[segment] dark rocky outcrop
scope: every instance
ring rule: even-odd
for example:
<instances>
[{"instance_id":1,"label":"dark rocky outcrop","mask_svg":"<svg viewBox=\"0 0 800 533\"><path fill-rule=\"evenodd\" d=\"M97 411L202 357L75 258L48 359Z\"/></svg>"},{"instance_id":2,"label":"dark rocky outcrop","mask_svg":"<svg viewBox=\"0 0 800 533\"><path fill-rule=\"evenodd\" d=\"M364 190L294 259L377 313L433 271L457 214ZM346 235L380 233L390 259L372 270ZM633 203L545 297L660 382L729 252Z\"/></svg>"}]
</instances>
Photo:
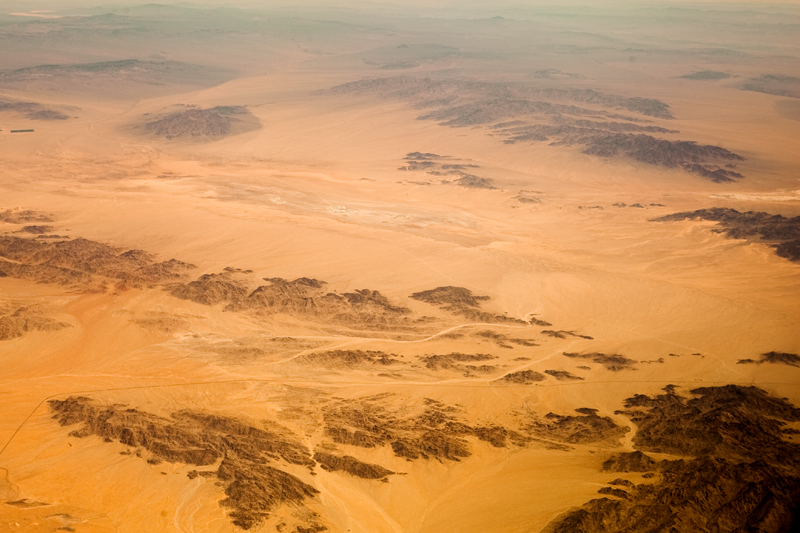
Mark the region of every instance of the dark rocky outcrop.
<instances>
[{"instance_id":1,"label":"dark rocky outcrop","mask_svg":"<svg viewBox=\"0 0 800 533\"><path fill-rule=\"evenodd\" d=\"M800 480L775 467L756 463L735 463L722 459L703 457L695 460L667 462L661 466L662 481L652 484L641 484L629 489L624 496L614 492L615 499L601 498L590 501L579 510L567 513L558 519L545 530L551 533L609 533L616 532L647 533L655 531L736 533L746 531L769 533L789 533L797 526L797 503L800 496Z\"/></svg>"},{"instance_id":2,"label":"dark rocky outcrop","mask_svg":"<svg viewBox=\"0 0 800 533\"><path fill-rule=\"evenodd\" d=\"M444 127L491 127L491 135L503 138L506 143L531 142L548 142L552 145L579 146L584 154L608 158L626 159L668 168L680 168L716 182L734 181L744 176L724 165L731 161L743 161L743 157L721 147L659 137L649 134L673 135L679 132L661 126L641 123L647 119L619 115L615 110L623 110L660 119L672 119L668 104L655 99L616 96L585 88L560 88L449 79L398 77L362 80L338 86L323 93L330 94L361 94L406 101L419 108L428 110L418 119L438 121ZM415 158L403 170L424 169L432 173L441 165L437 157ZM492 186L483 178L465 175L462 185L483 188ZM453 169L451 173L465 173L460 169Z\"/></svg>"},{"instance_id":3,"label":"dark rocky outcrop","mask_svg":"<svg viewBox=\"0 0 800 533\"><path fill-rule=\"evenodd\" d=\"M62 79L71 75L84 75L86 79L95 80L102 76L109 78L131 82L136 81L151 84L185 81L187 77L203 78L201 85L216 85L229 78L232 72L206 65L195 65L173 61L153 60L124 59L89 63L45 64L0 72L0 81L6 83L16 81L26 81L46 79Z\"/></svg>"},{"instance_id":4,"label":"dark rocky outcrop","mask_svg":"<svg viewBox=\"0 0 800 533\"><path fill-rule=\"evenodd\" d=\"M0 211L0 221L13 224L40 223L50 223L55 221L54 216L37 211L26 209L8 209L4 211Z\"/></svg>"},{"instance_id":5,"label":"dark rocky outcrop","mask_svg":"<svg viewBox=\"0 0 800 533\"><path fill-rule=\"evenodd\" d=\"M608 472L620 473L637 472L651 472L657 470L657 462L645 454L639 451L616 454L604 462L602 466L602 470Z\"/></svg>"},{"instance_id":6,"label":"dark rocky outcrop","mask_svg":"<svg viewBox=\"0 0 800 533\"><path fill-rule=\"evenodd\" d=\"M756 361L751 359L742 359L736 362L739 364L762 364L766 363L773 364L782 364L790 366L800 367L800 356L796 354L790 353L773 351L762 354L760 360Z\"/></svg>"},{"instance_id":7,"label":"dark rocky outcrop","mask_svg":"<svg viewBox=\"0 0 800 533\"><path fill-rule=\"evenodd\" d=\"M595 136L586 145L583 153L604 157L624 157L648 164L670 168L683 168L689 172L697 173L716 182L728 182L744 176L736 172L719 167L718 162L743 161L743 157L720 147L709 145L700 145L692 141L673 141L657 138L643 134L625 134L611 133L611 134Z\"/></svg>"},{"instance_id":8,"label":"dark rocky outcrop","mask_svg":"<svg viewBox=\"0 0 800 533\"><path fill-rule=\"evenodd\" d=\"M667 168L681 168L687 172L694 173L718 183L734 181L745 176L727 167L730 161L744 161L743 157L720 147L709 145L699 145L692 141L669 140L655 137L645 133L678 133L658 126L642 126L637 124L566 119L553 119L551 124L528 124L511 127L496 127L496 132L508 138L503 142L510 144L521 142L541 142L550 141L552 145L581 146L584 154L608 158L622 158Z\"/></svg>"},{"instance_id":9,"label":"dark rocky outcrop","mask_svg":"<svg viewBox=\"0 0 800 533\"><path fill-rule=\"evenodd\" d=\"M0 341L3 341L21 337L30 332L37 331L56 331L67 328L73 327L69 324L44 316L35 309L23 306L15 309L9 312L4 312L0 309Z\"/></svg>"},{"instance_id":10,"label":"dark rocky outcrop","mask_svg":"<svg viewBox=\"0 0 800 533\"><path fill-rule=\"evenodd\" d=\"M486 301L490 300L490 296L483 296L473 295L472 291L466 288L451 286L445 286L412 294L410 298L431 304L444 307L446 310L459 309L463 307L472 308L479 307L482 301Z\"/></svg>"},{"instance_id":11,"label":"dark rocky outcrop","mask_svg":"<svg viewBox=\"0 0 800 533\"><path fill-rule=\"evenodd\" d=\"M512 343L514 345L529 347L538 346L539 344L530 339L514 338L504 334L500 334L490 330L476 331L474 335L491 341L503 348L513 349Z\"/></svg>"},{"instance_id":12,"label":"dark rocky outcrop","mask_svg":"<svg viewBox=\"0 0 800 533\"><path fill-rule=\"evenodd\" d=\"M360 94L386 97L413 102L422 107L432 103L447 106L440 113L458 109L458 115L464 117L460 123L464 125L485 122L504 117L514 117L523 112L544 111L555 108L578 111L576 103L616 109L622 109L660 118L671 118L668 105L655 99L611 95L590 89L572 88L535 87L457 79L438 79L404 76L367 79L336 86L323 94ZM443 120L439 116L430 118Z\"/></svg>"},{"instance_id":13,"label":"dark rocky outcrop","mask_svg":"<svg viewBox=\"0 0 800 533\"><path fill-rule=\"evenodd\" d=\"M729 385L694 389L690 399L677 395L673 386L666 387L664 394L653 396L637 395L627 400L625 412L639 428L633 439L634 446L649 451L675 454L694 458L657 462L640 451L615 455L604 463L603 470L617 472L649 472L642 477L657 477L653 484L624 484L629 489L623 494L614 490L600 490L611 497L590 500L579 509L565 513L544 529L549 533L591 533L675 531L788 533L800 525L800 459L800 445L786 440L784 427L787 423L800 421L800 409L757 388Z\"/></svg>"},{"instance_id":14,"label":"dark rocky outcrop","mask_svg":"<svg viewBox=\"0 0 800 533\"><path fill-rule=\"evenodd\" d=\"M790 218L763 212L741 212L728 208L711 208L688 212L677 213L653 219L658 222L663 222L687 220L705 220L718 222L720 232L733 239L746 239L754 236L770 243L775 247L776 254L792 261L800 261L800 216Z\"/></svg>"},{"instance_id":15,"label":"dark rocky outcrop","mask_svg":"<svg viewBox=\"0 0 800 533\"><path fill-rule=\"evenodd\" d=\"M741 89L747 91L751 91L786 97L800 98L800 77L770 74L766 74L758 77L749 79L742 84Z\"/></svg>"},{"instance_id":16,"label":"dark rocky outcrop","mask_svg":"<svg viewBox=\"0 0 800 533\"><path fill-rule=\"evenodd\" d=\"M627 415L639 427L633 442L640 450L681 455L711 455L735 459L756 458L789 464L798 461L800 445L788 443L783 440L784 421L800 421L800 411L784 400L773 398L758 387L727 386L698 388L691 391L695 397L688 399L678 395L672 386L665 388L665 393L652 397L637 395L625 401L625 408L620 413Z\"/></svg>"},{"instance_id":17,"label":"dark rocky outcrop","mask_svg":"<svg viewBox=\"0 0 800 533\"><path fill-rule=\"evenodd\" d=\"M447 157L429 153L411 152L405 157L406 165L397 169L403 171L423 171L432 176L439 176L439 184L455 184L463 187L481 189L497 189L488 178L478 176L465 170L479 168L478 165L455 161Z\"/></svg>"},{"instance_id":18,"label":"dark rocky outcrop","mask_svg":"<svg viewBox=\"0 0 800 533\"><path fill-rule=\"evenodd\" d=\"M229 307L234 310L242 310L247 309L272 313L282 312L345 324L388 324L396 321L409 313L409 309L394 305L383 295L377 291L366 289L343 293L324 292L325 282L302 277L291 282L281 278L271 278L266 280L270 284L258 287L245 298L231 303Z\"/></svg>"},{"instance_id":19,"label":"dark rocky outcrop","mask_svg":"<svg viewBox=\"0 0 800 533\"><path fill-rule=\"evenodd\" d=\"M732 77L728 74L723 72L717 71L706 70L704 71L697 71L686 75L680 76L680 78L692 80L715 80L726 79Z\"/></svg>"},{"instance_id":20,"label":"dark rocky outcrop","mask_svg":"<svg viewBox=\"0 0 800 533\"><path fill-rule=\"evenodd\" d=\"M349 326L392 327L401 325L401 321L410 311L406 308L392 304L384 295L377 291L365 289L342 293L329 292L325 290L326 282L305 277L290 281L282 278L264 278L268 283L252 290L248 288L249 280L244 279L231 269L218 274L207 274L192 282L174 287L172 295L207 305L225 304L225 310L270 314L283 313L317 321L322 321Z\"/></svg>"},{"instance_id":21,"label":"dark rocky outcrop","mask_svg":"<svg viewBox=\"0 0 800 533\"><path fill-rule=\"evenodd\" d=\"M0 236L0 272L8 276L45 283L58 283L70 285L86 285L96 278L100 279L105 278L136 285L162 282L180 278L186 270L193 269L194 265L175 260L157 263L151 256L139 250L123 251L105 244L81 238L61 241L53 241L7 236Z\"/></svg>"},{"instance_id":22,"label":"dark rocky outcrop","mask_svg":"<svg viewBox=\"0 0 800 533\"><path fill-rule=\"evenodd\" d=\"M45 225L29 225L23 227L20 231L24 233L39 235L52 232L55 228L53 226Z\"/></svg>"},{"instance_id":23,"label":"dark rocky outcrop","mask_svg":"<svg viewBox=\"0 0 800 533\"><path fill-rule=\"evenodd\" d=\"M30 120L41 120L45 121L62 120L66 120L70 117L63 113L46 107L41 104L32 102L0 100L0 112L8 111L22 114L26 118Z\"/></svg>"},{"instance_id":24,"label":"dark rocky outcrop","mask_svg":"<svg viewBox=\"0 0 800 533\"><path fill-rule=\"evenodd\" d=\"M577 376L566 371L558 370L544 370L544 373L552 376L560 381L566 381L583 380L584 378Z\"/></svg>"},{"instance_id":25,"label":"dark rocky outcrop","mask_svg":"<svg viewBox=\"0 0 800 533\"><path fill-rule=\"evenodd\" d=\"M413 293L410 298L428 303L456 315L460 315L471 321L486 323L498 323L529 324L526 321L508 316L492 314L480 309L482 302L490 300L489 296L474 295L471 290L463 287L449 286L444 286L429 290Z\"/></svg>"},{"instance_id":26,"label":"dark rocky outcrop","mask_svg":"<svg viewBox=\"0 0 800 533\"><path fill-rule=\"evenodd\" d=\"M496 380L496 382L519 385L527 385L546 380L546 375L532 370L523 370L510 373Z\"/></svg>"},{"instance_id":27,"label":"dark rocky outcrop","mask_svg":"<svg viewBox=\"0 0 800 533\"><path fill-rule=\"evenodd\" d=\"M171 292L172 296L206 305L214 305L239 300L245 298L249 292L244 282L234 278L227 271L217 274L204 274L194 281L174 287Z\"/></svg>"},{"instance_id":28,"label":"dark rocky outcrop","mask_svg":"<svg viewBox=\"0 0 800 533\"><path fill-rule=\"evenodd\" d=\"M355 458L347 455L342 456L334 455L326 452L318 451L314 454L314 460L324 469L328 471L343 471L351 475L365 479L384 479L389 475L394 474L394 472L381 466L362 462Z\"/></svg>"},{"instance_id":29,"label":"dark rocky outcrop","mask_svg":"<svg viewBox=\"0 0 800 533\"><path fill-rule=\"evenodd\" d=\"M616 488L608 487L604 487L600 489L599 488L598 493L601 494L610 495L619 498L624 499L628 499L628 493L624 490Z\"/></svg>"},{"instance_id":30,"label":"dark rocky outcrop","mask_svg":"<svg viewBox=\"0 0 800 533\"><path fill-rule=\"evenodd\" d=\"M360 367L385 366L396 365L402 362L391 354L380 351L368 350L331 350L310 353L297 358L297 362L314 366L333 369L352 369Z\"/></svg>"},{"instance_id":31,"label":"dark rocky outcrop","mask_svg":"<svg viewBox=\"0 0 800 533\"><path fill-rule=\"evenodd\" d=\"M244 529L250 529L263 523L273 509L284 503L299 504L318 493L316 489L295 476L281 469L282 465L289 464L312 468L315 464L307 448L287 430L261 429L243 421L203 413L184 411L165 418L142 411L117 405L103 405L85 397L70 397L65 400L52 400L48 402L56 420L63 426L82 424L69 435L80 438L94 435L148 452L151 465L164 461L206 467L219 463L215 471L206 470L202 473L216 477L224 487L226 498L219 504L231 509L229 516L234 524ZM189 477L199 475L194 470Z\"/></svg>"},{"instance_id":32,"label":"dark rocky outcrop","mask_svg":"<svg viewBox=\"0 0 800 533\"><path fill-rule=\"evenodd\" d=\"M638 362L617 354L589 353L582 354L580 353L569 353L565 352L562 354L566 357L576 359L586 359L601 365L612 372L616 372L624 370L635 370L634 365Z\"/></svg>"},{"instance_id":33,"label":"dark rocky outcrop","mask_svg":"<svg viewBox=\"0 0 800 533\"><path fill-rule=\"evenodd\" d=\"M466 377L472 376L474 373L483 374L489 374L496 371L498 367L491 365L483 365L463 364L466 363L479 362L497 359L497 357L487 354L468 354L453 352L454 353L424 356L420 357L420 361L424 363L426 368L430 370L447 370L462 373Z\"/></svg>"},{"instance_id":34,"label":"dark rocky outcrop","mask_svg":"<svg viewBox=\"0 0 800 533\"><path fill-rule=\"evenodd\" d=\"M629 487L633 487L636 485L632 481L621 478L617 478L607 483L610 485L615 485Z\"/></svg>"},{"instance_id":35,"label":"dark rocky outcrop","mask_svg":"<svg viewBox=\"0 0 800 533\"><path fill-rule=\"evenodd\" d=\"M472 456L466 437L474 437L489 443L496 447L507 446L507 440L516 438L517 434L511 430L498 426L469 425L458 417L459 409L428 398L410 414L403 413L408 409L400 409L386 402L392 395L354 400L341 400L324 408L325 434L336 443L368 448L390 446L395 455L409 460L430 459L455 461Z\"/></svg>"},{"instance_id":36,"label":"dark rocky outcrop","mask_svg":"<svg viewBox=\"0 0 800 533\"><path fill-rule=\"evenodd\" d=\"M193 108L168 115L146 123L145 130L149 133L169 139L194 138L200 137L221 138L232 134L236 124L242 122L242 117L254 118L244 106L218 106L211 108Z\"/></svg>"},{"instance_id":37,"label":"dark rocky outcrop","mask_svg":"<svg viewBox=\"0 0 800 533\"><path fill-rule=\"evenodd\" d=\"M579 415L561 415L551 412L542 417L532 412L528 412L522 424L522 431L527 434L543 440L569 444L582 444L593 443L617 446L620 440L630 429L626 427L619 426L609 417L599 416L596 409L588 408L580 408L575 410Z\"/></svg>"},{"instance_id":38,"label":"dark rocky outcrop","mask_svg":"<svg viewBox=\"0 0 800 533\"><path fill-rule=\"evenodd\" d=\"M541 333L550 337L564 339L570 336L584 339L593 340L593 337L587 335L583 335L573 332L575 331L555 330L542 330Z\"/></svg>"}]
</instances>

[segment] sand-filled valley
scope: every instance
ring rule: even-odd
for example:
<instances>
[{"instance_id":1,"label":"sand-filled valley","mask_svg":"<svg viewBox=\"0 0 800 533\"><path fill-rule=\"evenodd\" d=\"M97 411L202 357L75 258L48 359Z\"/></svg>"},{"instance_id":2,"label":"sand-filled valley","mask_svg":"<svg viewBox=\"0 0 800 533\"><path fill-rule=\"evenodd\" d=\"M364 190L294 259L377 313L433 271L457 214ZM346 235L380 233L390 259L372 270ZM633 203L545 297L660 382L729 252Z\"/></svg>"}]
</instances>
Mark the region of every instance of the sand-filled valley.
<instances>
[{"instance_id":1,"label":"sand-filled valley","mask_svg":"<svg viewBox=\"0 0 800 533\"><path fill-rule=\"evenodd\" d=\"M800 10L793 4L683 6L623 4L605 7L510 5L450 8L383 5L271 6L160 5L101 7L76 2L72 7L19 4L0 19L0 122L0 532L269 531L300 533L791 531L800 521L800 143L797 118Z\"/></svg>"}]
</instances>

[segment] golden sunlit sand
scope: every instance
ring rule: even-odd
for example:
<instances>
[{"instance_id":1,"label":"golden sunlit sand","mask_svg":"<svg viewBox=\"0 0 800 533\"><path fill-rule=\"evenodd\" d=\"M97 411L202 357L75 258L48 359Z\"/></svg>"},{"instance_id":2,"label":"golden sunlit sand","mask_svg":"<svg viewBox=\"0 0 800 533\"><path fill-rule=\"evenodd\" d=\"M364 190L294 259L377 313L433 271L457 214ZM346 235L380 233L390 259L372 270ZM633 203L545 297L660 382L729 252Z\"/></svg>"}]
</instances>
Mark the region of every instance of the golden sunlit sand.
<instances>
[{"instance_id":1,"label":"golden sunlit sand","mask_svg":"<svg viewBox=\"0 0 800 533\"><path fill-rule=\"evenodd\" d=\"M750 17L729 6L702 15L717 24L705 34L691 15L676 15L674 40L659 14L614 7L602 22L579 10L563 20L532 8L465 11L469 18L420 11L418 21L384 7L320 12L163 6L34 10L28 5L0 18L2 39L10 43L0 81L0 531L280 531L291 532L730 531L745 525L778 532L796 522L800 388L800 222L796 30L780 25L800 17L794 5L766 6L752 36L734 34ZM35 31L60 51L47 52L29 36ZM674 487L691 487L682 501ZM638 27L622 35L617 24Z\"/></svg>"}]
</instances>

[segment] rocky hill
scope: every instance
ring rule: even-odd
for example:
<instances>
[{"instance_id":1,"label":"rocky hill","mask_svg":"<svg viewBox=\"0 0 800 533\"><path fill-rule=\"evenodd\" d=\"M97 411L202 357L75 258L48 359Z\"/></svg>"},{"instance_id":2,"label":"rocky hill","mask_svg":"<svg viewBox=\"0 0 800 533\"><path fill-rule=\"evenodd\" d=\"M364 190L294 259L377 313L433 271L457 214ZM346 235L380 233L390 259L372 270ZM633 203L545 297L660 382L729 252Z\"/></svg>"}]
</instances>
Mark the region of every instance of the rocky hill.
<instances>
[{"instance_id":1,"label":"rocky hill","mask_svg":"<svg viewBox=\"0 0 800 533\"><path fill-rule=\"evenodd\" d=\"M244 106L217 106L212 108L191 108L184 111L169 114L161 118L147 122L144 127L148 133L168 139L203 138L220 138L239 133L259 127L256 120Z\"/></svg>"},{"instance_id":2,"label":"rocky hill","mask_svg":"<svg viewBox=\"0 0 800 533\"><path fill-rule=\"evenodd\" d=\"M770 396L759 388L730 386L693 389L691 399L678 395L673 387L667 387L664 394L651 397L639 395L626 400L626 414L638 428L632 442L639 451L614 457L604 464L604 470L611 472L655 472L654 482L621 484L628 490L603 488L599 492L605 496L588 502L580 509L561 516L545 530L549 533L567 533L681 531L735 532L742 531L783 532L794 531L799 524L798 505L800 498L800 445L786 439L797 431L786 427L787 423L800 421L800 410L784 401ZM668 453L689 458L657 461L641 451Z\"/></svg>"},{"instance_id":3,"label":"rocky hill","mask_svg":"<svg viewBox=\"0 0 800 533\"><path fill-rule=\"evenodd\" d=\"M581 147L584 154L607 158L621 158L661 167L682 169L716 182L733 181L744 177L730 161L744 161L743 157L724 148L671 138L679 131L650 123L652 119L669 120L673 117L667 104L659 100L639 97L623 97L585 88L547 87L446 78L442 79L397 76L386 78L367 79L336 86L320 94L333 95L361 95L405 101L426 112L419 116L419 120L434 120L447 127L485 127L508 143L531 142L547 142L553 145ZM424 165L414 159L409 168L434 168L432 160L427 158ZM620 115L620 110L634 115Z\"/></svg>"},{"instance_id":4,"label":"rocky hill","mask_svg":"<svg viewBox=\"0 0 800 533\"><path fill-rule=\"evenodd\" d=\"M688 212L684 212L667 215L653 220L663 222L686 220L705 220L718 222L719 227L717 231L732 239L747 239L751 237L756 237L773 245L778 256L783 257L791 261L800 261L800 216L788 218L778 214L774 215L764 212L740 212L734 209L726 208L711 208Z\"/></svg>"}]
</instances>

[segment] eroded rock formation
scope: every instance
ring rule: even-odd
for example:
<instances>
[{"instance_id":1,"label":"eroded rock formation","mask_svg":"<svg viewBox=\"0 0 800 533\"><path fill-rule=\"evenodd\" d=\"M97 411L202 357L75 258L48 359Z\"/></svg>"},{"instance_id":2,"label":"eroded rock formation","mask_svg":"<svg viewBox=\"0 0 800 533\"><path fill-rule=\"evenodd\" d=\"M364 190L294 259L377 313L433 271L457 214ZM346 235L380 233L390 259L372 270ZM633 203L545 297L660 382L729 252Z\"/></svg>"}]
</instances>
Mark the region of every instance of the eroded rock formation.
<instances>
[{"instance_id":1,"label":"eroded rock formation","mask_svg":"<svg viewBox=\"0 0 800 533\"><path fill-rule=\"evenodd\" d=\"M755 237L770 243L774 246L776 255L795 262L800 261L800 216L789 218L778 214L774 215L763 212L741 212L728 208L710 208L689 212L677 213L654 219L654 221L663 222L686 220L706 220L718 222L719 227L717 231L732 239L744 239Z\"/></svg>"}]
</instances>

